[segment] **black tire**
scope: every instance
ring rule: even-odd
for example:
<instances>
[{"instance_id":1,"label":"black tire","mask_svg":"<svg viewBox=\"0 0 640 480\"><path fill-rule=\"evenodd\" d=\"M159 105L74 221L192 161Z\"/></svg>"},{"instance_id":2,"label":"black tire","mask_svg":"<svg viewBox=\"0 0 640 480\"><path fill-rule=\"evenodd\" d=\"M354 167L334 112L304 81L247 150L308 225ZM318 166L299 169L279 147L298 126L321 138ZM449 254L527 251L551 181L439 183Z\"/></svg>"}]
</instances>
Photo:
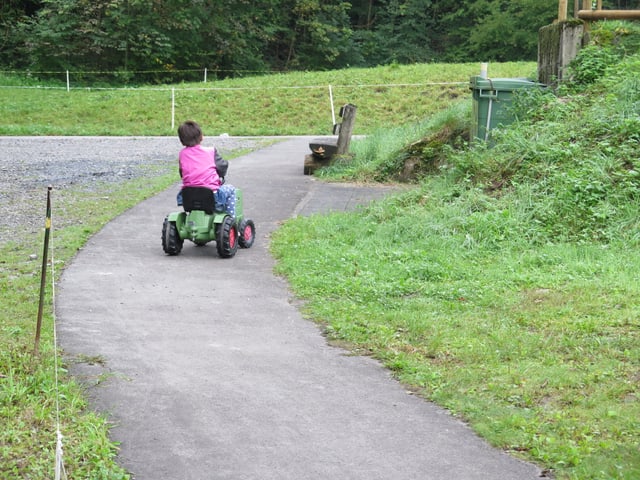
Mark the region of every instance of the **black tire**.
<instances>
[{"instance_id":1,"label":"black tire","mask_svg":"<svg viewBox=\"0 0 640 480\"><path fill-rule=\"evenodd\" d=\"M170 222L166 216L163 223L162 236L162 246L165 253L169 255L177 255L181 252L183 245L183 240L180 238L175 222Z\"/></svg>"},{"instance_id":2,"label":"black tire","mask_svg":"<svg viewBox=\"0 0 640 480\"><path fill-rule=\"evenodd\" d=\"M255 223L251 220L244 220L240 222L239 229L239 246L242 248L249 248L253 245L255 238Z\"/></svg>"},{"instance_id":3,"label":"black tire","mask_svg":"<svg viewBox=\"0 0 640 480\"><path fill-rule=\"evenodd\" d=\"M238 247L238 231L233 218L229 216L225 216L223 222L218 227L216 239L216 245L218 253L221 258L230 258L236 255Z\"/></svg>"}]
</instances>

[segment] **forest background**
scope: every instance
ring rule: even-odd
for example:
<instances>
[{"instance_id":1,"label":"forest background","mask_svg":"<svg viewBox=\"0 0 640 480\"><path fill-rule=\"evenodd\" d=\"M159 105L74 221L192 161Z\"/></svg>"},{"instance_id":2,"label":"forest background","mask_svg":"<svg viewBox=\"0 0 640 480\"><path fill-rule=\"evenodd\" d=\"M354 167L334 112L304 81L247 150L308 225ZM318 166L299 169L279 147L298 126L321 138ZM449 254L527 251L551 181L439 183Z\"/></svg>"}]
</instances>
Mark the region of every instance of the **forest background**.
<instances>
[{"instance_id":1,"label":"forest background","mask_svg":"<svg viewBox=\"0 0 640 480\"><path fill-rule=\"evenodd\" d=\"M557 18L558 4L557 0L353 0L349 2L337 0L4 0L0 4L0 69L26 71L41 78L50 73L68 70L88 72L111 83L189 81L189 70L196 76L206 67L217 78L296 70L328 70L352 67L368 67L398 63L536 60L538 29ZM603 0L603 8L624 9L640 8L638 0Z\"/></svg>"}]
</instances>

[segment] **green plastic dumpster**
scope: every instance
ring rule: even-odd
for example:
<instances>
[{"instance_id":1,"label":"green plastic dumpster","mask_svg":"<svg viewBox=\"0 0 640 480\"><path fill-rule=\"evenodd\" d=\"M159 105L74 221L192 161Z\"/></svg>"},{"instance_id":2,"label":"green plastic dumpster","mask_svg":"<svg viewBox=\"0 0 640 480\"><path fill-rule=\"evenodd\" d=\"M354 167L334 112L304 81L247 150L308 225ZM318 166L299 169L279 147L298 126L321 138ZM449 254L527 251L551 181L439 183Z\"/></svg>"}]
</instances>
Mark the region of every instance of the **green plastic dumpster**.
<instances>
[{"instance_id":1,"label":"green plastic dumpster","mask_svg":"<svg viewBox=\"0 0 640 480\"><path fill-rule=\"evenodd\" d=\"M482 140L488 140L490 131L499 125L508 125L515 120L510 110L514 91L539 87L542 85L525 79L511 78L498 78L492 79L474 75L470 79L470 86L473 96L473 118L471 136Z\"/></svg>"}]
</instances>

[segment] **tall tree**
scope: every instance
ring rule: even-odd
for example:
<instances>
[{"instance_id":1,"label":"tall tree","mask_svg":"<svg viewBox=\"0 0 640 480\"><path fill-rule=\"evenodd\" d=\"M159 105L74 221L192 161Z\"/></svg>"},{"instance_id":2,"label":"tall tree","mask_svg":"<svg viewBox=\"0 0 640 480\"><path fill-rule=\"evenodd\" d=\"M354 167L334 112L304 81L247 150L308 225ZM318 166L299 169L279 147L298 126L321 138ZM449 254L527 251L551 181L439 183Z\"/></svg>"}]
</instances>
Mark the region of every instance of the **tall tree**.
<instances>
[{"instance_id":1,"label":"tall tree","mask_svg":"<svg viewBox=\"0 0 640 480\"><path fill-rule=\"evenodd\" d=\"M278 41L291 12L281 5L290 3L276 0L224 0L219 2L207 2L207 17L202 34L201 51L206 59L207 63L220 69L223 75L253 73L270 70L275 63L271 55L266 54L269 50L269 46Z\"/></svg>"},{"instance_id":2,"label":"tall tree","mask_svg":"<svg viewBox=\"0 0 640 480\"><path fill-rule=\"evenodd\" d=\"M409 63L432 61L434 52L432 47L435 24L434 10L435 5L439 3L431 0L355 0L351 14L352 22L354 22L354 39L365 66L392 63L390 62Z\"/></svg>"},{"instance_id":3,"label":"tall tree","mask_svg":"<svg viewBox=\"0 0 640 480\"><path fill-rule=\"evenodd\" d=\"M26 39L20 33L19 26L29 21L37 12L41 6L40 0L29 0L25 1L13 0L3 0L0 4L0 65L12 66L16 65L20 66L20 58L17 54L17 50L23 45Z\"/></svg>"},{"instance_id":4,"label":"tall tree","mask_svg":"<svg viewBox=\"0 0 640 480\"><path fill-rule=\"evenodd\" d=\"M378 42L378 48L372 53L377 63L388 63L392 62L411 63L427 62L433 59L433 52L431 46L432 40L431 33L434 28L433 8L435 3L430 0L388 0L377 16L376 35Z\"/></svg>"},{"instance_id":5,"label":"tall tree","mask_svg":"<svg viewBox=\"0 0 640 480\"><path fill-rule=\"evenodd\" d=\"M108 70L169 70L196 65L202 66L203 58L214 63L228 53L225 47L240 28L237 21L229 25L227 19L236 18L234 9L229 8L228 1L224 8L216 8L217 2L165 0L43 0L43 6L32 20L24 25L24 36L32 39L24 45L25 57L43 69L61 69L74 68Z\"/></svg>"},{"instance_id":6,"label":"tall tree","mask_svg":"<svg viewBox=\"0 0 640 480\"><path fill-rule=\"evenodd\" d=\"M465 0L462 9L450 13L442 22L450 29L450 44L444 54L445 59L477 61L488 60L501 61L532 60L536 58L538 33L540 27L550 24L557 16L557 2L541 2L537 0Z\"/></svg>"},{"instance_id":7,"label":"tall tree","mask_svg":"<svg viewBox=\"0 0 640 480\"><path fill-rule=\"evenodd\" d=\"M557 13L557 3L533 0L324 0L4 0L0 6L0 64L20 68L29 67L38 70L169 71L204 68L215 69L220 75L290 69L329 69L350 66L370 66L392 62L407 63L434 61L530 60L536 57L538 28L553 21ZM639 0L605 0L606 6L632 6Z\"/></svg>"},{"instance_id":8,"label":"tall tree","mask_svg":"<svg viewBox=\"0 0 640 480\"><path fill-rule=\"evenodd\" d=\"M350 21L348 14L351 4L340 0L288 0L281 2L281 13L280 18L286 20L277 31L270 45L269 50L273 55L271 59L280 69L324 69L337 68L349 63L354 51Z\"/></svg>"}]
</instances>

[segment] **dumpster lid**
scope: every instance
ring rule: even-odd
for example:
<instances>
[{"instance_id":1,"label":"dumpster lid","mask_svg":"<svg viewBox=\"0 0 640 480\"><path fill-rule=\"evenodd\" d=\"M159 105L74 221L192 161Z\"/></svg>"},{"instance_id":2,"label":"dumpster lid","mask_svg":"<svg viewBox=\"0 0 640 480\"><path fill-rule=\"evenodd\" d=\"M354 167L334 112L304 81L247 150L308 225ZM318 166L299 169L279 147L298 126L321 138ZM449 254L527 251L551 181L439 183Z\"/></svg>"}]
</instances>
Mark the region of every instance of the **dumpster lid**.
<instances>
[{"instance_id":1,"label":"dumpster lid","mask_svg":"<svg viewBox=\"0 0 640 480\"><path fill-rule=\"evenodd\" d=\"M536 86L541 86L543 85L524 78L485 78L478 76L472 76L470 79L470 89L486 90L509 91Z\"/></svg>"}]
</instances>

